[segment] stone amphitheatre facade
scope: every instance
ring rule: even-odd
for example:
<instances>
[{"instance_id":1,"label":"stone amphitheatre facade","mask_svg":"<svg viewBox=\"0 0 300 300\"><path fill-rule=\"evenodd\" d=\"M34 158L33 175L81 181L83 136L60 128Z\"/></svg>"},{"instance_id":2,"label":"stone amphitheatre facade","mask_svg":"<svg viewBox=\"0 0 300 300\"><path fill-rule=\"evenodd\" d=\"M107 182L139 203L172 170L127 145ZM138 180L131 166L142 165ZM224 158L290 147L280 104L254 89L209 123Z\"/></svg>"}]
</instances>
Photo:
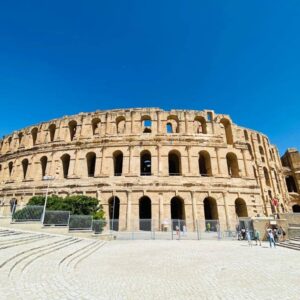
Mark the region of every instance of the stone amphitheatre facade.
<instances>
[{"instance_id":1,"label":"stone amphitheatre facade","mask_svg":"<svg viewBox=\"0 0 300 300\"><path fill-rule=\"evenodd\" d=\"M236 125L228 115L216 114L212 111L176 110L166 111L156 108L142 108L99 111L69 116L45 122L19 130L5 137L1 143L0 170L0 197L7 203L13 196L24 205L32 195L45 195L49 183L49 193L62 196L80 194L97 197L103 205L107 219L112 218L112 210L114 205L114 218L119 220L119 230L128 230L132 223L141 219L153 219L158 229L166 219L184 219L190 228L195 225L196 220L203 222L208 219L219 220L221 228L234 229L237 222L237 217L267 216L275 212L289 211L287 191L281 163L277 148L270 144L268 137L259 132ZM43 180L43 176L53 176L54 180L50 182ZM275 197L280 204L275 208L272 201Z\"/></svg>"}]
</instances>

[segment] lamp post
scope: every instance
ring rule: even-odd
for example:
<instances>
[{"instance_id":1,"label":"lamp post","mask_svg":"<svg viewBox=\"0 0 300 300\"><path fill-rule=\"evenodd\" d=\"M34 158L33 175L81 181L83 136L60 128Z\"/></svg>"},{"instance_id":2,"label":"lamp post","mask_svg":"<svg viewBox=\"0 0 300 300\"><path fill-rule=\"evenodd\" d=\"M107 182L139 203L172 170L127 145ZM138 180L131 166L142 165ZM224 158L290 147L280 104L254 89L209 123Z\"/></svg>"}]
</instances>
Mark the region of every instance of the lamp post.
<instances>
[{"instance_id":1,"label":"lamp post","mask_svg":"<svg viewBox=\"0 0 300 300\"><path fill-rule=\"evenodd\" d=\"M52 180L54 180L54 177L52 176L43 176L43 178L41 178L45 181L48 181L48 183L47 187L45 200L43 210L42 218L41 220L43 225L45 216L47 202L48 198L48 193L51 179Z\"/></svg>"}]
</instances>

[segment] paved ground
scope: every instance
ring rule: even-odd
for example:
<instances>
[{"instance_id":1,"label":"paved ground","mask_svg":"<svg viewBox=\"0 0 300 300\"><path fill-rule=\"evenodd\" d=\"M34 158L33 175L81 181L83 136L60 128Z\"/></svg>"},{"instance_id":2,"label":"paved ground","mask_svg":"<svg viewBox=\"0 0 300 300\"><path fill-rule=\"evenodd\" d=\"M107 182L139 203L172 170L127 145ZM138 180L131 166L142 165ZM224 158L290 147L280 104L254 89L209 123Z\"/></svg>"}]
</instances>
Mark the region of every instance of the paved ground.
<instances>
[{"instance_id":1,"label":"paved ground","mask_svg":"<svg viewBox=\"0 0 300 300\"><path fill-rule=\"evenodd\" d=\"M107 242L63 236L2 230L0 232L0 299L73 299L210 299L299 299L300 291L300 252L283 248L269 249L265 243L262 247L255 246L250 249L245 242L231 241L160 241L117 241Z\"/></svg>"}]
</instances>

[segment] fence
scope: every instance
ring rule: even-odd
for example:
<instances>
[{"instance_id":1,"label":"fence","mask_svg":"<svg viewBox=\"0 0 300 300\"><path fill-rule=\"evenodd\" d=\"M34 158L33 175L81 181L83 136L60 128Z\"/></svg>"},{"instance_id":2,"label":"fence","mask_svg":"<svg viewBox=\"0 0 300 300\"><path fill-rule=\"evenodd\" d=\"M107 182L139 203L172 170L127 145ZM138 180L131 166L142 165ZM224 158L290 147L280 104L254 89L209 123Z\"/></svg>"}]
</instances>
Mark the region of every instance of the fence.
<instances>
[{"instance_id":1,"label":"fence","mask_svg":"<svg viewBox=\"0 0 300 300\"><path fill-rule=\"evenodd\" d=\"M92 216L88 215L71 215L69 219L69 230L92 230L92 226L93 220Z\"/></svg>"},{"instance_id":2,"label":"fence","mask_svg":"<svg viewBox=\"0 0 300 300\"><path fill-rule=\"evenodd\" d=\"M43 212L43 206L38 206L29 205L25 206L15 206L13 207L11 212L12 222L39 222L41 219Z\"/></svg>"},{"instance_id":3,"label":"fence","mask_svg":"<svg viewBox=\"0 0 300 300\"><path fill-rule=\"evenodd\" d=\"M54 211L46 210L43 225L46 226L52 226L50 225L59 226L68 226L69 224L70 212L68 211Z\"/></svg>"}]
</instances>

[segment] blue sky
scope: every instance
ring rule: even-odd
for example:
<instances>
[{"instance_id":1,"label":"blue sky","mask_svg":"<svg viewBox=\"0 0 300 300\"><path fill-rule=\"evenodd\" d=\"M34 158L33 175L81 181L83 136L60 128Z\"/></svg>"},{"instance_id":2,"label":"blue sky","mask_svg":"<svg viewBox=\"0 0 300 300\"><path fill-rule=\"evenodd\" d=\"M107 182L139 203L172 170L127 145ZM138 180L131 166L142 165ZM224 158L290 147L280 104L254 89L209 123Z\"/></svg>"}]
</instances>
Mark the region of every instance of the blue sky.
<instances>
[{"instance_id":1,"label":"blue sky","mask_svg":"<svg viewBox=\"0 0 300 300\"><path fill-rule=\"evenodd\" d=\"M141 0L135 1L54 1L12 1L1 2L0 11L0 136L29 125L61 116L102 109L133 107L149 107L199 109L212 109L219 113L229 114L237 124L261 131L269 136L272 143L276 144L282 154L289 147L300 147L300 33L300 1L294 1L212 1Z\"/></svg>"}]
</instances>

